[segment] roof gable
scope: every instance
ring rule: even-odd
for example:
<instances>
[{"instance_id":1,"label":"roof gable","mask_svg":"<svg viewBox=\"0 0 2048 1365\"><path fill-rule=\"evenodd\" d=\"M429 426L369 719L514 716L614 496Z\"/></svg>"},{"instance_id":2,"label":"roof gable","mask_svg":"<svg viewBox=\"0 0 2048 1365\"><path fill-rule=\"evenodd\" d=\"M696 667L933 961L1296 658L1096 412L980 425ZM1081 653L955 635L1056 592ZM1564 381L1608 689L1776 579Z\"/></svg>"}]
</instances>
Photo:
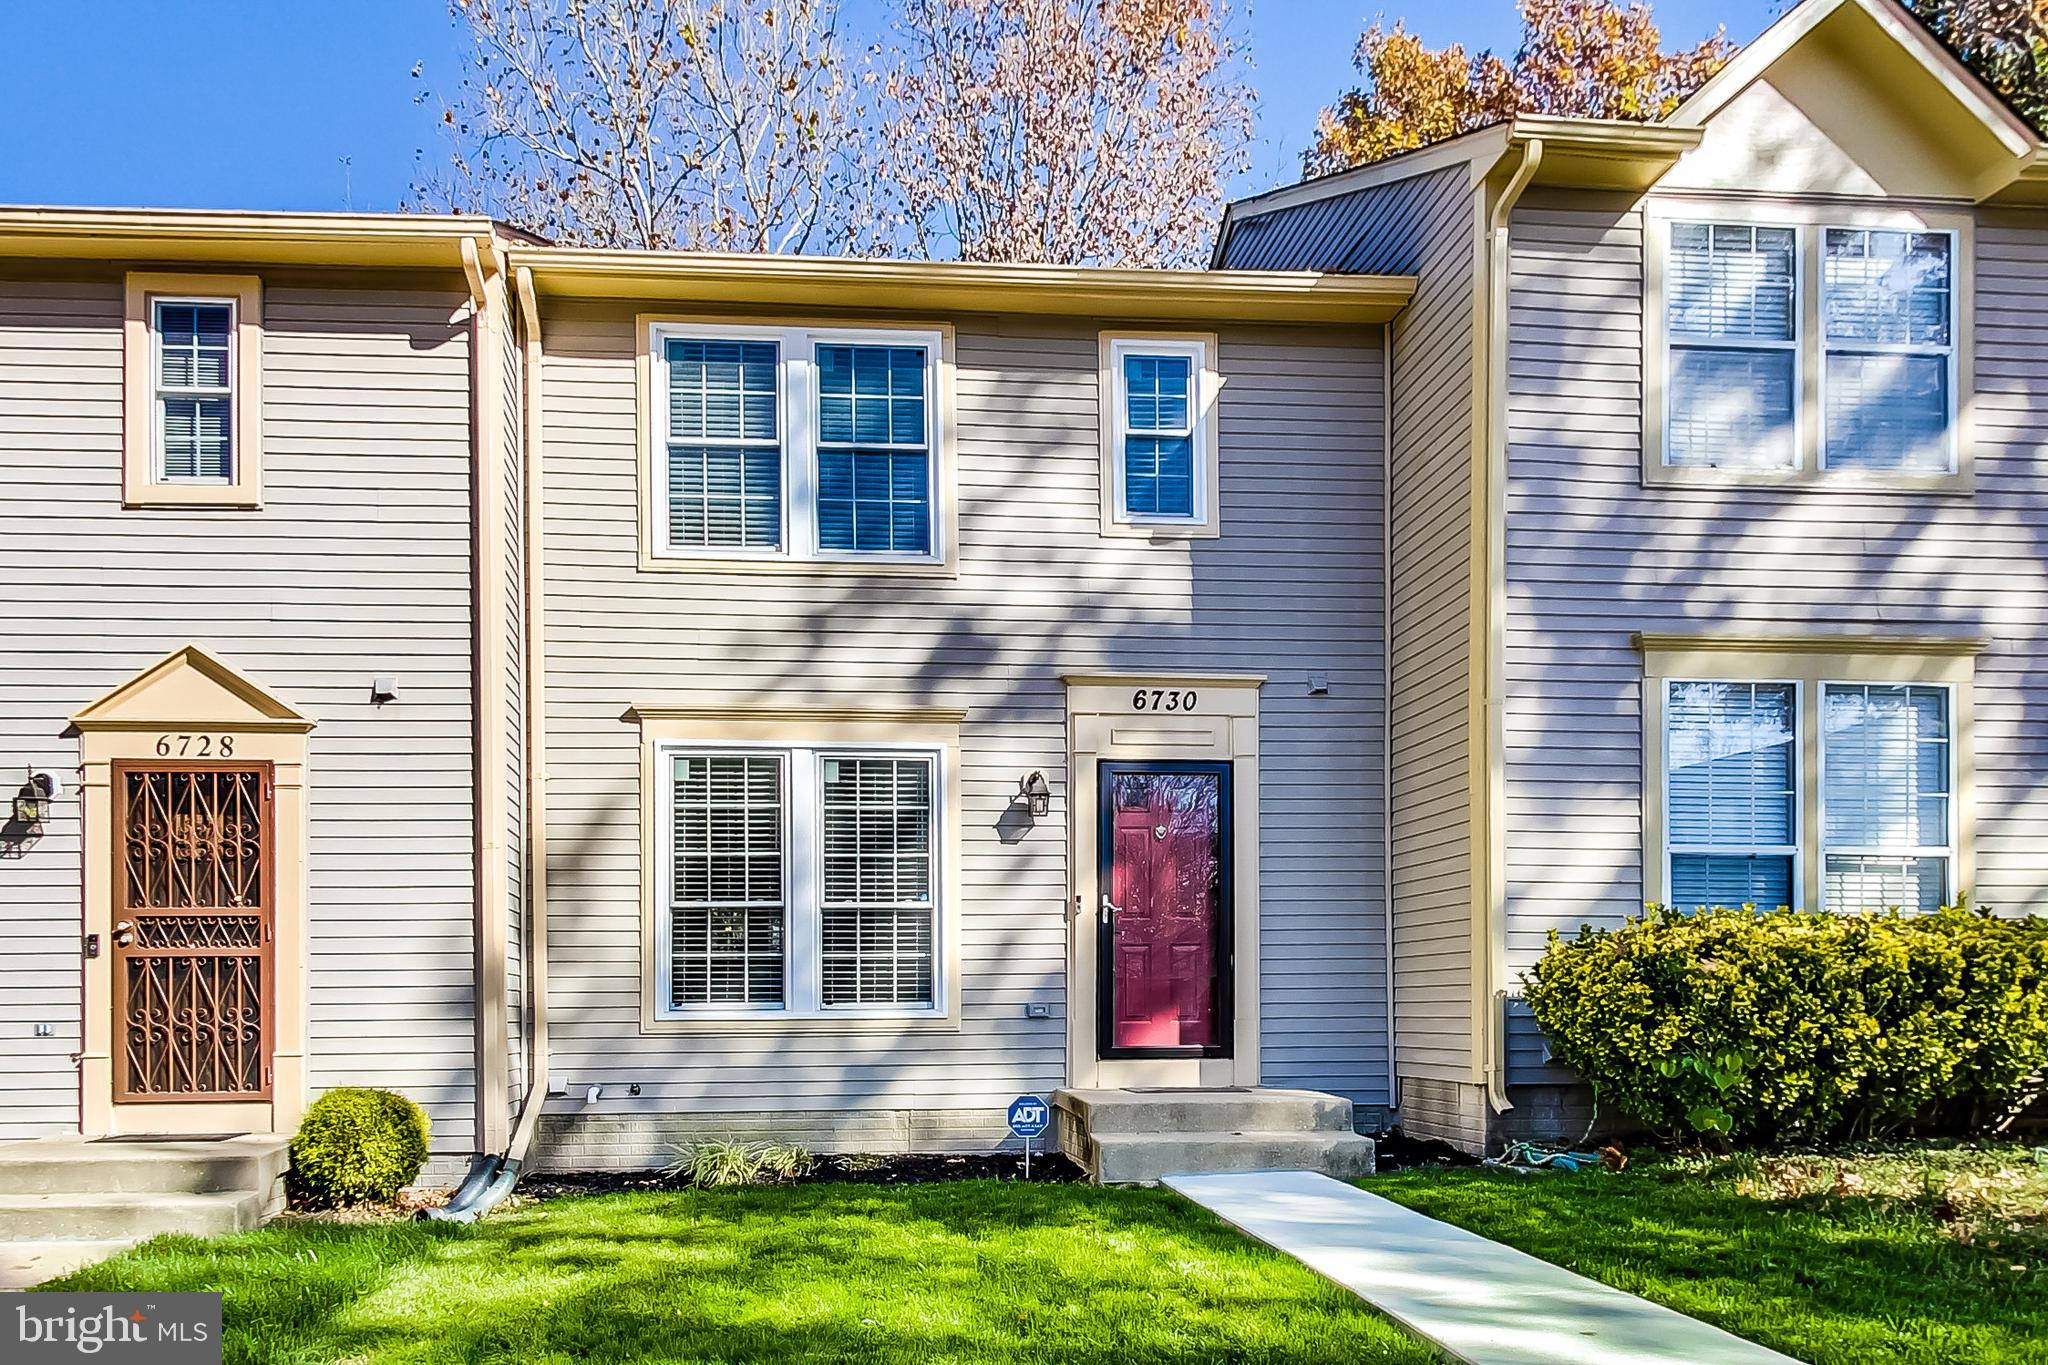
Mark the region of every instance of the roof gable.
<instances>
[{"instance_id":1,"label":"roof gable","mask_svg":"<svg viewBox=\"0 0 2048 1365\"><path fill-rule=\"evenodd\" d=\"M80 731L152 728L181 724L242 731L307 731L314 723L287 704L192 644L177 650L76 713L71 720Z\"/></svg>"}]
</instances>

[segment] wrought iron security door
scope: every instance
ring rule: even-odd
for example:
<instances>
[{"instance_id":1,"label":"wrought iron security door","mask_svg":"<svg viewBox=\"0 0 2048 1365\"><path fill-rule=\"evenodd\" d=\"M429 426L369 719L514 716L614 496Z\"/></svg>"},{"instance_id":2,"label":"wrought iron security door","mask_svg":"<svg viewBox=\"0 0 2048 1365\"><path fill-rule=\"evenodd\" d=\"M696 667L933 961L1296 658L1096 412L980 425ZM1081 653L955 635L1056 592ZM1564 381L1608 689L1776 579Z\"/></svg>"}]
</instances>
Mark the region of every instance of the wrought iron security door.
<instances>
[{"instance_id":1,"label":"wrought iron security door","mask_svg":"<svg viewBox=\"0 0 2048 1365\"><path fill-rule=\"evenodd\" d=\"M263 1100L271 1096L273 886L272 779L269 765L115 764L114 917L115 1099L120 1102Z\"/></svg>"}]
</instances>

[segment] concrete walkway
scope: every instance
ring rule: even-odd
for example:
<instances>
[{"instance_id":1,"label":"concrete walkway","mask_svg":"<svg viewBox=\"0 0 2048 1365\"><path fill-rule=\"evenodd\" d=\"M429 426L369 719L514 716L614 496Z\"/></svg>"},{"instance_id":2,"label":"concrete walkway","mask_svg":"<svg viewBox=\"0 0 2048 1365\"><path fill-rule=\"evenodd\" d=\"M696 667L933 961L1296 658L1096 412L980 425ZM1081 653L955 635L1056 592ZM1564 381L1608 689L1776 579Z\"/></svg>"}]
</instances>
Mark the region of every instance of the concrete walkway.
<instances>
[{"instance_id":1,"label":"concrete walkway","mask_svg":"<svg viewBox=\"0 0 2048 1365\"><path fill-rule=\"evenodd\" d=\"M25 1290L52 1278L108 1258L134 1244L131 1240L72 1240L66 1241L31 1242L16 1241L0 1242L0 1292Z\"/></svg>"},{"instance_id":2,"label":"concrete walkway","mask_svg":"<svg viewBox=\"0 0 2048 1365\"><path fill-rule=\"evenodd\" d=\"M1757 1365L1794 1360L1693 1319L1321 1175L1297 1170L1167 1177L1163 1183L1257 1239L1288 1254L1352 1291L1401 1326L1467 1365Z\"/></svg>"}]
</instances>

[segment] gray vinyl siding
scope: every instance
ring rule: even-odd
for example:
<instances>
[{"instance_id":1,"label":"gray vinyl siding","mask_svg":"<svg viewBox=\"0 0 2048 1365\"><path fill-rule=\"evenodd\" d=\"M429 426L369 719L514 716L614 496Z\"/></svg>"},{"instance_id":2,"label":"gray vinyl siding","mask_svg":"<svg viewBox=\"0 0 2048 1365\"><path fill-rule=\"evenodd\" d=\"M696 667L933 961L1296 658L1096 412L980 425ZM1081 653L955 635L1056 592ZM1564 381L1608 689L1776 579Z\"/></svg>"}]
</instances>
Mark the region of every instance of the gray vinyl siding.
<instances>
[{"instance_id":1,"label":"gray vinyl siding","mask_svg":"<svg viewBox=\"0 0 2048 1365\"><path fill-rule=\"evenodd\" d=\"M2048 619L2048 507L2048 227L2040 220L1986 218L1977 229L1976 490L1973 496L1744 488L1646 489L1640 481L1643 233L1639 214L1594 199L1550 197L1517 211L1514 222L1506 697L1508 952L1517 973L1541 954L1548 930L1617 924L1646 898L1642 843L1643 785L1642 660L1630 641L1634 631L1984 635L1992 645L1977 662L1974 725L1977 837L1973 900L2008 914L2048 910L2048 858L2038 836L2048 812L2048 670L2042 662L2042 622ZM1518 1080L1542 1079L1538 1037L1526 1018L1516 1026L1512 1059Z\"/></svg>"},{"instance_id":2,"label":"gray vinyl siding","mask_svg":"<svg viewBox=\"0 0 2048 1365\"><path fill-rule=\"evenodd\" d=\"M1380 777L1379 338L1370 333L1232 330L1221 335L1221 538L1157 543L1099 535L1098 341L1094 326L960 320L957 334L958 578L878 576L847 569L736 574L638 571L632 310L567 303L546 318L546 572L551 1060L575 1098L550 1102L549 1134L647 1116L634 1141L645 1147L660 1115L819 1111L926 1113L931 1144L988 1139L1011 1097L1064 1084L1068 774L1063 674L1083 669L1264 672L1261 776L1262 1060L1267 1084L1318 1086L1372 1105L1385 1103ZM640 1032L641 931L638 732L622 713L633 703L935 705L964 709L960 1029L951 1033L864 1026L834 1036L776 1030L647 1037ZM1019 833L1009 809L1020 775L1043 769L1055 793L1053 814ZM1329 674L1329 696L1308 695L1308 672ZM1027 1020L1026 1003L1051 1003L1051 1019ZM591 1083L606 1086L597 1107L581 1103Z\"/></svg>"},{"instance_id":3,"label":"gray vinyl siding","mask_svg":"<svg viewBox=\"0 0 2048 1365\"><path fill-rule=\"evenodd\" d=\"M1247 268L1299 268L1418 276L1413 302L1391 325L1392 378L1392 706L1396 1047L1401 1074L1468 1081L1472 1073L1472 892L1469 752L1472 422L1474 247L1474 196L1467 167L1462 164L1235 222L1221 264Z\"/></svg>"},{"instance_id":4,"label":"gray vinyl siding","mask_svg":"<svg viewBox=\"0 0 2048 1365\"><path fill-rule=\"evenodd\" d=\"M461 291L309 289L274 283L265 290L264 510L205 512L121 509L121 279L0 279L0 631L0 753L77 779L78 741L63 735L70 715L180 645L196 643L319 722L310 739L310 1078L314 1091L349 1083L398 1087L427 1105L441 1152L469 1151L474 1135L468 373ZM81 856L75 795L41 838L0 858L0 1078L0 1138L76 1130ZM401 700L378 709L369 702L372 676L396 676ZM33 1038L36 1022L53 1024L53 1038Z\"/></svg>"}]
</instances>

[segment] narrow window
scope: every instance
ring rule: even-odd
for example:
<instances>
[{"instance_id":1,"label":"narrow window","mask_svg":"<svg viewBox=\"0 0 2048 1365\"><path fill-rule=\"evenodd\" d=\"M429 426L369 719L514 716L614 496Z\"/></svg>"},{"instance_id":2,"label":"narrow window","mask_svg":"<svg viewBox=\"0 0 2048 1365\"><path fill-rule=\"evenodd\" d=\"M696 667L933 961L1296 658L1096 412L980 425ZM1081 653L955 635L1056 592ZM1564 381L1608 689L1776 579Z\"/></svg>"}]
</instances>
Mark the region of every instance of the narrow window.
<instances>
[{"instance_id":1,"label":"narrow window","mask_svg":"<svg viewBox=\"0 0 2048 1365\"><path fill-rule=\"evenodd\" d=\"M785 999L785 767L781 755L679 755L671 758L672 840L670 937L671 969L669 1008L714 1005L779 1006Z\"/></svg>"},{"instance_id":2,"label":"narrow window","mask_svg":"<svg viewBox=\"0 0 2048 1365\"><path fill-rule=\"evenodd\" d=\"M667 395L666 489L670 547L773 551L782 545L782 452L779 427L778 345L771 341L708 340L671 338L666 341Z\"/></svg>"},{"instance_id":3,"label":"narrow window","mask_svg":"<svg viewBox=\"0 0 2048 1365\"><path fill-rule=\"evenodd\" d=\"M1126 353L1122 365L1122 462L1125 512L1133 518L1191 519L1196 515L1193 362L1189 356Z\"/></svg>"},{"instance_id":4,"label":"narrow window","mask_svg":"<svg viewBox=\"0 0 2048 1365\"><path fill-rule=\"evenodd\" d=\"M1953 850L1951 799L1952 752L1948 689L1936 686L1827 684L1823 702L1824 904L1840 911L1934 910L1947 899Z\"/></svg>"},{"instance_id":5,"label":"narrow window","mask_svg":"<svg viewBox=\"0 0 2048 1365\"><path fill-rule=\"evenodd\" d=\"M822 759L822 1002L827 1006L858 1004L931 1005L934 999L933 832L933 766L926 757L826 756Z\"/></svg>"},{"instance_id":6,"label":"narrow window","mask_svg":"<svg viewBox=\"0 0 2048 1365\"><path fill-rule=\"evenodd\" d=\"M1754 470L1792 470L1800 464L1796 416L1798 312L1796 232L1792 228L1721 224L1673 223L1667 266L1668 405L1664 455L1666 465Z\"/></svg>"},{"instance_id":7,"label":"narrow window","mask_svg":"<svg viewBox=\"0 0 2048 1365\"><path fill-rule=\"evenodd\" d=\"M815 349L818 375L817 532L821 550L927 555L931 553L931 454L926 349L912 346L821 344Z\"/></svg>"},{"instance_id":8,"label":"narrow window","mask_svg":"<svg viewBox=\"0 0 2048 1365\"><path fill-rule=\"evenodd\" d=\"M1948 233L1830 228L1826 230L1822 282L1825 326L1824 413L1824 464L1830 468L1943 474L1955 467L1951 436L1954 415L1952 237Z\"/></svg>"},{"instance_id":9,"label":"narrow window","mask_svg":"<svg viewBox=\"0 0 2048 1365\"><path fill-rule=\"evenodd\" d=\"M1669 682L1666 709L1667 832L1671 905L1684 908L1754 904L1770 908L1794 904L1798 850L1795 741L1796 687L1791 683Z\"/></svg>"},{"instance_id":10,"label":"narrow window","mask_svg":"<svg viewBox=\"0 0 2048 1365\"><path fill-rule=\"evenodd\" d=\"M153 305L152 330L156 340L155 393L156 427L154 479L160 483L228 485L236 480L233 395L235 307L233 300L158 300Z\"/></svg>"}]
</instances>

